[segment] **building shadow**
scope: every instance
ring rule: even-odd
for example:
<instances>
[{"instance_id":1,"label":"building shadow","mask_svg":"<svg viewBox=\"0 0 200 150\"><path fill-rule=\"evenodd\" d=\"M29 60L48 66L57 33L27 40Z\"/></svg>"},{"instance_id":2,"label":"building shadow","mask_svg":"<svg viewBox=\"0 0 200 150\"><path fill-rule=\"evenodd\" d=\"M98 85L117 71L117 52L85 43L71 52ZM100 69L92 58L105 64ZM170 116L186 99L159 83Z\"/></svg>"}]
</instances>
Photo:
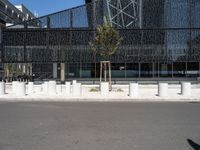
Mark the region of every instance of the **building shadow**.
<instances>
[{"instance_id":1,"label":"building shadow","mask_svg":"<svg viewBox=\"0 0 200 150\"><path fill-rule=\"evenodd\" d=\"M196 143L190 139L187 139L187 141L191 147L195 150L200 150L200 145Z\"/></svg>"}]
</instances>

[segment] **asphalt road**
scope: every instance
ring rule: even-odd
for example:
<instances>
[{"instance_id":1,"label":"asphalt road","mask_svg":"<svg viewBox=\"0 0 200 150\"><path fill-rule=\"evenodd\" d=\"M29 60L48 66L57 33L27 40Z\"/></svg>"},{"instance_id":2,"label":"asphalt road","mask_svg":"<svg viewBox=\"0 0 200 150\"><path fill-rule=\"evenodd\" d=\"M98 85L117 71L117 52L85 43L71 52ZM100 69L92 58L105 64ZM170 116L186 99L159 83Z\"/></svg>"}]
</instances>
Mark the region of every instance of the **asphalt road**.
<instances>
[{"instance_id":1,"label":"asphalt road","mask_svg":"<svg viewBox=\"0 0 200 150\"><path fill-rule=\"evenodd\" d=\"M198 150L200 142L200 103L47 103L38 102L32 103L14 103L0 102L0 150Z\"/></svg>"}]
</instances>

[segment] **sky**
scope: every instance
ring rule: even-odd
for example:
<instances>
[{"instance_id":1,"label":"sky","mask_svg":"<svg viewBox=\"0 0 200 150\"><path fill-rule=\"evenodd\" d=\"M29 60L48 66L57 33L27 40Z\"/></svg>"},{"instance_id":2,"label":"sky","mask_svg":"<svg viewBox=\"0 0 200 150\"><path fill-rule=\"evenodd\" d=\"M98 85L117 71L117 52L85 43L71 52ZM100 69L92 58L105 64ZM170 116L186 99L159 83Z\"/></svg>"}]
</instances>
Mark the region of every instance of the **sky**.
<instances>
[{"instance_id":1,"label":"sky","mask_svg":"<svg viewBox=\"0 0 200 150\"><path fill-rule=\"evenodd\" d=\"M8 0L13 4L23 4L30 10L34 13L37 12L38 16L42 16L47 15L51 13L57 12L63 10L74 7L84 4L84 1L86 0Z\"/></svg>"}]
</instances>

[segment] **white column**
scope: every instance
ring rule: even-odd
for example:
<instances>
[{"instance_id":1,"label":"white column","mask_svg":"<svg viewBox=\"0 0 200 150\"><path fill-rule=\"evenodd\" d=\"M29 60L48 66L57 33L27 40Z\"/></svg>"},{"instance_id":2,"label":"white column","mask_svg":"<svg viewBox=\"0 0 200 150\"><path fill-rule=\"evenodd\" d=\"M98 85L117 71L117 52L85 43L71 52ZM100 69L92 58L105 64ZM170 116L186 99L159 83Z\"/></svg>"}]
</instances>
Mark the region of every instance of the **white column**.
<instances>
[{"instance_id":1,"label":"white column","mask_svg":"<svg viewBox=\"0 0 200 150\"><path fill-rule=\"evenodd\" d=\"M100 84L100 88L101 96L108 96L109 94L109 83L107 82L101 82Z\"/></svg>"},{"instance_id":2,"label":"white column","mask_svg":"<svg viewBox=\"0 0 200 150\"><path fill-rule=\"evenodd\" d=\"M65 63L61 63L61 81L65 81Z\"/></svg>"},{"instance_id":3,"label":"white column","mask_svg":"<svg viewBox=\"0 0 200 150\"><path fill-rule=\"evenodd\" d=\"M5 93L5 83L4 82L0 82L0 95L4 95Z\"/></svg>"},{"instance_id":4,"label":"white column","mask_svg":"<svg viewBox=\"0 0 200 150\"><path fill-rule=\"evenodd\" d=\"M191 83L189 82L182 82L181 85L181 94L184 96L191 96Z\"/></svg>"},{"instance_id":5,"label":"white column","mask_svg":"<svg viewBox=\"0 0 200 150\"><path fill-rule=\"evenodd\" d=\"M138 83L130 83L129 88L129 96L132 97L137 97L138 95L138 91L139 87Z\"/></svg>"},{"instance_id":6,"label":"white column","mask_svg":"<svg viewBox=\"0 0 200 150\"><path fill-rule=\"evenodd\" d=\"M70 95L71 87L71 82L65 82L65 89L66 95Z\"/></svg>"},{"instance_id":7,"label":"white column","mask_svg":"<svg viewBox=\"0 0 200 150\"><path fill-rule=\"evenodd\" d=\"M56 85L56 93L59 95L63 94L62 93L62 85Z\"/></svg>"},{"instance_id":8,"label":"white column","mask_svg":"<svg viewBox=\"0 0 200 150\"><path fill-rule=\"evenodd\" d=\"M34 94L34 83L33 82L29 82L28 85L28 94L30 95Z\"/></svg>"},{"instance_id":9,"label":"white column","mask_svg":"<svg viewBox=\"0 0 200 150\"><path fill-rule=\"evenodd\" d=\"M13 81L12 84L12 93L15 94L16 94L17 87L18 85L18 81Z\"/></svg>"},{"instance_id":10,"label":"white column","mask_svg":"<svg viewBox=\"0 0 200 150\"><path fill-rule=\"evenodd\" d=\"M57 63L53 63L53 78L56 79L57 79Z\"/></svg>"},{"instance_id":11,"label":"white column","mask_svg":"<svg viewBox=\"0 0 200 150\"><path fill-rule=\"evenodd\" d=\"M18 82L17 86L16 95L16 96L21 97L25 96L26 94L26 89L25 82Z\"/></svg>"},{"instance_id":12,"label":"white column","mask_svg":"<svg viewBox=\"0 0 200 150\"><path fill-rule=\"evenodd\" d=\"M48 88L48 94L53 95L57 94L56 93L56 81L49 81Z\"/></svg>"},{"instance_id":13,"label":"white column","mask_svg":"<svg viewBox=\"0 0 200 150\"><path fill-rule=\"evenodd\" d=\"M43 84L41 85L34 85L34 91L36 94L40 94L42 92Z\"/></svg>"},{"instance_id":14,"label":"white column","mask_svg":"<svg viewBox=\"0 0 200 150\"><path fill-rule=\"evenodd\" d=\"M82 87L81 83L75 83L77 84L73 84L72 92L73 96L75 96L80 97L82 93Z\"/></svg>"},{"instance_id":15,"label":"white column","mask_svg":"<svg viewBox=\"0 0 200 150\"><path fill-rule=\"evenodd\" d=\"M75 81L74 79L72 82L72 85L77 83L76 79Z\"/></svg>"},{"instance_id":16,"label":"white column","mask_svg":"<svg viewBox=\"0 0 200 150\"><path fill-rule=\"evenodd\" d=\"M168 95L168 83L159 83L158 88L158 96L163 97L169 96Z\"/></svg>"},{"instance_id":17,"label":"white column","mask_svg":"<svg viewBox=\"0 0 200 150\"><path fill-rule=\"evenodd\" d=\"M44 82L42 85L43 93L48 94L48 86L49 82Z\"/></svg>"}]
</instances>

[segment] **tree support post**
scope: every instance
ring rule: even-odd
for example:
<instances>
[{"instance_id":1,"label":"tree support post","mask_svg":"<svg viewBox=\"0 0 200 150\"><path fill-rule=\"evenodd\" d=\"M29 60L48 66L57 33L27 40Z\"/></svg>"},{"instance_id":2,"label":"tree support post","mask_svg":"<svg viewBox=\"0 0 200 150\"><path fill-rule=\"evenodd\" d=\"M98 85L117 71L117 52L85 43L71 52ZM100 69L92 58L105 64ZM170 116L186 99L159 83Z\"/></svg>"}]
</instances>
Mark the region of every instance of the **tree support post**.
<instances>
[{"instance_id":1,"label":"tree support post","mask_svg":"<svg viewBox=\"0 0 200 150\"><path fill-rule=\"evenodd\" d=\"M103 70L104 68L104 82L107 82L107 66L108 68L108 72L109 76L108 74L109 78L109 89L112 90L111 75L111 65L110 61L101 61L100 64L100 82L102 82L103 76L102 78Z\"/></svg>"}]
</instances>

